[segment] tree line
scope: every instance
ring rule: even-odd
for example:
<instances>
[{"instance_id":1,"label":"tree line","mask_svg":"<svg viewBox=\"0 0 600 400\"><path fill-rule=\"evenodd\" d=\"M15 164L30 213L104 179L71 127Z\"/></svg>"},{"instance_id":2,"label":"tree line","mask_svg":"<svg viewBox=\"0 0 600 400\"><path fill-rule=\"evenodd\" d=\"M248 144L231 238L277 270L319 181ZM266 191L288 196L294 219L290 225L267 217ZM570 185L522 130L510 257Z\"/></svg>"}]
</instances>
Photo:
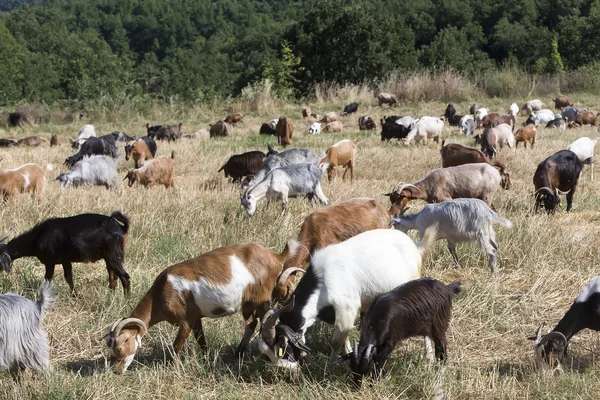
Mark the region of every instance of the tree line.
<instances>
[{"instance_id":1,"label":"tree line","mask_svg":"<svg viewBox=\"0 0 600 400\"><path fill-rule=\"evenodd\" d=\"M50 0L46 1L0 0L0 34L0 105L12 105L20 102L121 104L136 96L147 96L164 100L194 101L235 95L251 83L269 78L281 95L302 96L309 93L314 84L322 82L375 82L394 70L451 69L475 76L508 62L517 64L531 72L560 74L580 68L598 68L596 38L600 32L600 0L284 0Z\"/></svg>"}]
</instances>

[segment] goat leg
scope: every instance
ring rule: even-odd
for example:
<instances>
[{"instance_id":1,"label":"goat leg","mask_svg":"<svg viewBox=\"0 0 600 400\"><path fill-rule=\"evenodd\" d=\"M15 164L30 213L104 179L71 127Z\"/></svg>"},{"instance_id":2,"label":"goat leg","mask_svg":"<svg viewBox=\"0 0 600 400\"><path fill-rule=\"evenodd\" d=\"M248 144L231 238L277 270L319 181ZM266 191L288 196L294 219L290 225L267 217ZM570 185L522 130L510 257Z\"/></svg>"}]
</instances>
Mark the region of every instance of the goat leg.
<instances>
[{"instance_id":1,"label":"goat leg","mask_svg":"<svg viewBox=\"0 0 600 400\"><path fill-rule=\"evenodd\" d=\"M456 252L456 243L452 242L448 240L447 247L451 254L456 265L460 267L461 265L458 256Z\"/></svg>"}]
</instances>

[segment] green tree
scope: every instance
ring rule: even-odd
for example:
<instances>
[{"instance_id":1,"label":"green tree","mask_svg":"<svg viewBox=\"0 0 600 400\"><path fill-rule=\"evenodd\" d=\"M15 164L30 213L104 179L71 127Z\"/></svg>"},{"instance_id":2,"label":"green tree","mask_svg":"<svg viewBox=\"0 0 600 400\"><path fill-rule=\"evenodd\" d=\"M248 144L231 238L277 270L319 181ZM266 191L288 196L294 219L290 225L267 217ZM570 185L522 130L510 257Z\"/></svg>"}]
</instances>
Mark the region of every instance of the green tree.
<instances>
[{"instance_id":1,"label":"green tree","mask_svg":"<svg viewBox=\"0 0 600 400\"><path fill-rule=\"evenodd\" d=\"M26 49L18 43L8 30L4 24L0 21L0 105L7 105L15 103L22 99L23 93L23 86L25 79L24 70L25 62L27 55Z\"/></svg>"}]
</instances>

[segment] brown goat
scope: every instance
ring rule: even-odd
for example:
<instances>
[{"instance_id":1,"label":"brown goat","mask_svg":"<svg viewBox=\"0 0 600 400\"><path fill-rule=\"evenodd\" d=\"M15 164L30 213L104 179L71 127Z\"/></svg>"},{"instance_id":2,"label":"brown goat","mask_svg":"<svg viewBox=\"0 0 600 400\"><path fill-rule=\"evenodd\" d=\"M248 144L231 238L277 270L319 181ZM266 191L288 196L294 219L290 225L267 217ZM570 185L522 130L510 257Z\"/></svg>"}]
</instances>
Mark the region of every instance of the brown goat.
<instances>
[{"instance_id":1,"label":"brown goat","mask_svg":"<svg viewBox=\"0 0 600 400\"><path fill-rule=\"evenodd\" d=\"M528 125L520 129L515 133L516 148L518 148L518 143L523 141L525 149L528 142L530 143L532 150L536 140L537 128L533 125Z\"/></svg>"},{"instance_id":2,"label":"brown goat","mask_svg":"<svg viewBox=\"0 0 600 400\"><path fill-rule=\"evenodd\" d=\"M505 164L496 159L491 160L481 151L478 149L454 143L445 144L444 140L440 152L442 160L442 167L445 168L467 164L482 163L486 163L494 167L498 168L501 176L501 187L505 189L509 189L511 184L510 178L510 174L507 170Z\"/></svg>"},{"instance_id":3,"label":"brown goat","mask_svg":"<svg viewBox=\"0 0 600 400\"><path fill-rule=\"evenodd\" d=\"M389 93L380 93L376 95L376 96L378 100L378 104L380 107L384 104L388 104L391 107L397 105L398 105L398 100L396 96Z\"/></svg>"},{"instance_id":4,"label":"brown goat","mask_svg":"<svg viewBox=\"0 0 600 400\"><path fill-rule=\"evenodd\" d=\"M239 122L243 122L242 120L244 116L244 115L239 113L235 113L227 116L224 121L227 123L231 124L235 124Z\"/></svg>"},{"instance_id":5,"label":"brown goat","mask_svg":"<svg viewBox=\"0 0 600 400\"><path fill-rule=\"evenodd\" d=\"M249 343L258 322L269 309L273 289L280 273L282 264L294 253L295 249L290 242L279 255L256 243L240 243L210 251L199 256L168 267L159 274L152 286L135 307L128 318L122 319L114 323L105 338L110 351L110 363L116 367L118 373L126 372L149 327L164 321L180 327L173 346L175 355L180 353L189 335L193 330L196 341L203 350L207 347L202 324L202 318L220 318L240 312L245 320L244 333L237 352L241 356Z\"/></svg>"},{"instance_id":6,"label":"brown goat","mask_svg":"<svg viewBox=\"0 0 600 400\"><path fill-rule=\"evenodd\" d=\"M53 147L58 146L62 146L62 143L60 139L57 135L52 135L50 141L50 146Z\"/></svg>"},{"instance_id":7,"label":"brown goat","mask_svg":"<svg viewBox=\"0 0 600 400\"><path fill-rule=\"evenodd\" d=\"M327 125L323 128L322 132L325 133L332 133L341 132L343 128L343 125L341 121L332 121L334 122L327 123Z\"/></svg>"},{"instance_id":8,"label":"brown goat","mask_svg":"<svg viewBox=\"0 0 600 400\"><path fill-rule=\"evenodd\" d=\"M301 109L302 116L303 118L307 118L311 116L311 109L309 107L305 107Z\"/></svg>"},{"instance_id":9,"label":"brown goat","mask_svg":"<svg viewBox=\"0 0 600 400\"><path fill-rule=\"evenodd\" d=\"M21 146L36 147L40 146L44 146L48 145L48 141L45 139L38 136L31 136L18 140L16 145Z\"/></svg>"},{"instance_id":10,"label":"brown goat","mask_svg":"<svg viewBox=\"0 0 600 400\"><path fill-rule=\"evenodd\" d=\"M45 173L53 169L52 164L48 164L44 170L35 163L26 164L14 169L0 171L0 190L5 202L8 198L20 193L30 192L39 202L42 199L46 181Z\"/></svg>"},{"instance_id":11,"label":"brown goat","mask_svg":"<svg viewBox=\"0 0 600 400\"><path fill-rule=\"evenodd\" d=\"M577 115L574 121L573 120L570 124L571 127L576 127L584 125L588 125L597 126L597 120L598 116L592 112L586 111L582 111L577 114Z\"/></svg>"},{"instance_id":12,"label":"brown goat","mask_svg":"<svg viewBox=\"0 0 600 400\"><path fill-rule=\"evenodd\" d=\"M127 160L131 157L134 161L135 168L138 168L144 164L146 160L150 160L154 158L153 154L148 145L141 137L131 144L125 146L125 155Z\"/></svg>"},{"instance_id":13,"label":"brown goat","mask_svg":"<svg viewBox=\"0 0 600 400\"><path fill-rule=\"evenodd\" d=\"M570 97L566 96L558 96L552 100L555 104L555 108L557 109L561 109L565 107L573 106L574 105Z\"/></svg>"},{"instance_id":14,"label":"brown goat","mask_svg":"<svg viewBox=\"0 0 600 400\"><path fill-rule=\"evenodd\" d=\"M325 157L320 160L319 167L324 171L326 170L328 174L328 181L330 182L333 180L335 171L338 166L344 166L344 173L342 178L344 181L349 170L350 172L352 184L354 180L354 169L356 153L356 147L360 139L357 139L355 143L347 139L339 142L331 146L327 151Z\"/></svg>"},{"instance_id":15,"label":"brown goat","mask_svg":"<svg viewBox=\"0 0 600 400\"><path fill-rule=\"evenodd\" d=\"M307 268L310 255L316 250L323 248L331 244L339 243L368 230L389 228L391 217L384 207L376 200L367 198L355 198L335 205L319 209L308 216L302 224L297 240L298 248L295 254L284 263L283 270L273 291L272 300L283 302L288 300L294 291L294 282L296 273Z\"/></svg>"},{"instance_id":16,"label":"brown goat","mask_svg":"<svg viewBox=\"0 0 600 400\"><path fill-rule=\"evenodd\" d=\"M130 188L136 181L148 188L158 185L163 185L167 188L174 187L174 182L173 178L174 170L174 162L175 152L173 151L170 158L166 156L160 156L155 159L150 160L144 163L141 168L129 170L125 178L123 179L128 179L128 184Z\"/></svg>"},{"instance_id":17,"label":"brown goat","mask_svg":"<svg viewBox=\"0 0 600 400\"><path fill-rule=\"evenodd\" d=\"M489 113L481 119L482 120L478 123L477 128L484 127L484 128L487 127L490 122L501 116L499 113Z\"/></svg>"},{"instance_id":18,"label":"brown goat","mask_svg":"<svg viewBox=\"0 0 600 400\"><path fill-rule=\"evenodd\" d=\"M322 119L319 120L319 122L323 123L327 123L327 124L335 121L339 121L339 119L338 115L334 112L330 112L326 114L325 114Z\"/></svg>"},{"instance_id":19,"label":"brown goat","mask_svg":"<svg viewBox=\"0 0 600 400\"><path fill-rule=\"evenodd\" d=\"M229 136L230 134L230 125L224 121L220 120L221 121L218 121L214 124L209 125L210 129L210 138L216 137L219 136Z\"/></svg>"},{"instance_id":20,"label":"brown goat","mask_svg":"<svg viewBox=\"0 0 600 400\"><path fill-rule=\"evenodd\" d=\"M276 135L278 140L278 144L282 144L284 148L285 147L292 144L292 139L294 127L290 119L284 117L280 117L277 123L276 128Z\"/></svg>"}]
</instances>

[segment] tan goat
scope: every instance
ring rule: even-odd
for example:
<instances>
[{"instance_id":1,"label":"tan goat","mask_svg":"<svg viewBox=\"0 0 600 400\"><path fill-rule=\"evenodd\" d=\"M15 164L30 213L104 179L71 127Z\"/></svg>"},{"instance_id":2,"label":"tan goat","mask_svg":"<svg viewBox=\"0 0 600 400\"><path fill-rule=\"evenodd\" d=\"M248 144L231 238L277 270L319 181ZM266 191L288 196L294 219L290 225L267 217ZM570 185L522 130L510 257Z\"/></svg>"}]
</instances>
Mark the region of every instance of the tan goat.
<instances>
[{"instance_id":1,"label":"tan goat","mask_svg":"<svg viewBox=\"0 0 600 400\"><path fill-rule=\"evenodd\" d=\"M128 184L130 188L136 181L148 188L158 185L163 185L167 188L174 187L174 182L173 178L174 172L174 160L175 152L173 151L170 158L166 156L160 156L154 159L145 162L143 166L137 169L130 169L124 179L128 179Z\"/></svg>"},{"instance_id":2,"label":"tan goat","mask_svg":"<svg viewBox=\"0 0 600 400\"><path fill-rule=\"evenodd\" d=\"M53 135L51 136L50 145L51 147L60 146L62 146L62 143L60 139L57 135Z\"/></svg>"},{"instance_id":3,"label":"tan goat","mask_svg":"<svg viewBox=\"0 0 600 400\"><path fill-rule=\"evenodd\" d=\"M342 178L344 181L349 170L350 171L351 179L351 183L353 183L354 177L354 171L356 152L356 147L360 139L357 139L355 143L350 140L346 139L335 144L328 149L324 158L320 160L319 165L322 171L327 171L328 175L328 181L331 182L334 177L335 168L339 166L344 166L344 173Z\"/></svg>"},{"instance_id":4,"label":"tan goat","mask_svg":"<svg viewBox=\"0 0 600 400\"><path fill-rule=\"evenodd\" d=\"M323 133L330 133L341 132L343 128L343 125L341 121L332 121L334 122L327 123L325 127L324 129L323 127Z\"/></svg>"},{"instance_id":5,"label":"tan goat","mask_svg":"<svg viewBox=\"0 0 600 400\"><path fill-rule=\"evenodd\" d=\"M141 138L132 143L125 146L125 157L128 161L130 157L134 160L134 164L135 168L139 168L140 166L144 165L145 161L153 159L156 152L156 145L153 139L147 137ZM152 149L149 147L148 142L154 148Z\"/></svg>"},{"instance_id":6,"label":"tan goat","mask_svg":"<svg viewBox=\"0 0 600 400\"><path fill-rule=\"evenodd\" d=\"M19 193L24 193L28 192L37 198L38 202L42 199L46 181L45 175L47 171L51 171L53 168L52 164L47 164L45 170L36 164L26 164L14 169L0 171L0 191L5 201L9 198Z\"/></svg>"},{"instance_id":7,"label":"tan goat","mask_svg":"<svg viewBox=\"0 0 600 400\"><path fill-rule=\"evenodd\" d=\"M516 144L515 148L518 148L519 143L523 141L524 145L526 149L528 141L530 144L532 150L536 140L537 128L533 125L528 125L519 129L518 129L514 137L515 137Z\"/></svg>"}]
</instances>

